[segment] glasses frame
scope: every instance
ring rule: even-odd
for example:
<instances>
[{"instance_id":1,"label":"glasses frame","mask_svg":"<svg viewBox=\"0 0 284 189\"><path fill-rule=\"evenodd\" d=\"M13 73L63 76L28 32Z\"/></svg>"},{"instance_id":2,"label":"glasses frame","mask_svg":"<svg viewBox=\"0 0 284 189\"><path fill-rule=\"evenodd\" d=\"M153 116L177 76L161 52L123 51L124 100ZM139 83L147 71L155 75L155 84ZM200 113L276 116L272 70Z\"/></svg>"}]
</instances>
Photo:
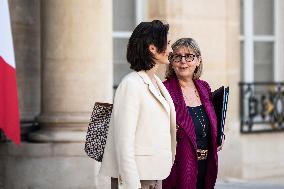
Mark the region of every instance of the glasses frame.
<instances>
[{"instance_id":1,"label":"glasses frame","mask_svg":"<svg viewBox=\"0 0 284 189\"><path fill-rule=\"evenodd\" d=\"M181 55L176 54L172 54L169 58L170 62L174 62L177 63L181 62L183 57L184 57L186 62L190 62L194 61L195 57L197 58L200 56L193 54L187 54L183 56ZM175 55L176 56L180 58L179 59L178 61L174 60Z\"/></svg>"}]
</instances>

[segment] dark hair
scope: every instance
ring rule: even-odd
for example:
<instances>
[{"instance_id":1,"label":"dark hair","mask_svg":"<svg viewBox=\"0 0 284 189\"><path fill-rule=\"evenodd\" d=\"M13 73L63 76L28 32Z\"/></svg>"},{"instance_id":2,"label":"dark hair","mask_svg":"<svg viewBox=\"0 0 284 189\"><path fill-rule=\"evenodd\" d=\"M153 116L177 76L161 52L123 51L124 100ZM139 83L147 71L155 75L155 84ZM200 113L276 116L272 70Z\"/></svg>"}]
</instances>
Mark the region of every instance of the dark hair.
<instances>
[{"instance_id":1,"label":"dark hair","mask_svg":"<svg viewBox=\"0 0 284 189\"><path fill-rule=\"evenodd\" d=\"M129 40L127 47L127 60L130 64L130 68L136 71L149 70L155 66L154 58L153 54L149 51L149 45L154 45L159 53L165 51L167 47L167 36L169 28L169 24L165 24L158 20L154 20L151 22L141 22L134 30Z\"/></svg>"}]
</instances>

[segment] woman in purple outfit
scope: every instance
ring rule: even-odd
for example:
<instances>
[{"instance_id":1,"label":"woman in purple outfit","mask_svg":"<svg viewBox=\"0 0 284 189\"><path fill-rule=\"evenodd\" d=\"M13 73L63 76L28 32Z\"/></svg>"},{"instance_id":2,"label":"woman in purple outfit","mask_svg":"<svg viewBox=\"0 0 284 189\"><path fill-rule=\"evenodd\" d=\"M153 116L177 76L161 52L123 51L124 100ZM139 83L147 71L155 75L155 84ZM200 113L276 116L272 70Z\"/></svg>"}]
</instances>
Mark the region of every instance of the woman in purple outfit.
<instances>
[{"instance_id":1,"label":"woman in purple outfit","mask_svg":"<svg viewBox=\"0 0 284 189\"><path fill-rule=\"evenodd\" d=\"M211 88L207 82L199 79L201 75L203 64L200 50L197 43L191 38L183 38L178 40L172 45L173 53L170 59L170 63L166 75L166 80L164 83L172 98L176 109L177 133L177 145L175 162L172 168L170 175L163 182L163 189L213 189L215 185L218 170L217 139L217 120L211 97Z\"/></svg>"}]
</instances>

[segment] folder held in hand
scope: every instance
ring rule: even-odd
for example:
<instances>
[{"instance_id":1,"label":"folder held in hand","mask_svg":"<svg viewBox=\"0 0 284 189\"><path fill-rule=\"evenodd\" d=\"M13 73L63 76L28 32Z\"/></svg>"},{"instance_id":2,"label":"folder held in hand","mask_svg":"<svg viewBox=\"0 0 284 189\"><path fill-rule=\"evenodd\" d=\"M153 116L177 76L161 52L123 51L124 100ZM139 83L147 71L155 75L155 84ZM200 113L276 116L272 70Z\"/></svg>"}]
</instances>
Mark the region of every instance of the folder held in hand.
<instances>
[{"instance_id":1,"label":"folder held in hand","mask_svg":"<svg viewBox=\"0 0 284 189\"><path fill-rule=\"evenodd\" d=\"M224 129L226 116L228 100L229 92L229 87L226 87L226 88L223 86L213 92L212 93L212 100L215 111L217 118L217 140L218 146L221 146L222 143L225 138Z\"/></svg>"}]
</instances>

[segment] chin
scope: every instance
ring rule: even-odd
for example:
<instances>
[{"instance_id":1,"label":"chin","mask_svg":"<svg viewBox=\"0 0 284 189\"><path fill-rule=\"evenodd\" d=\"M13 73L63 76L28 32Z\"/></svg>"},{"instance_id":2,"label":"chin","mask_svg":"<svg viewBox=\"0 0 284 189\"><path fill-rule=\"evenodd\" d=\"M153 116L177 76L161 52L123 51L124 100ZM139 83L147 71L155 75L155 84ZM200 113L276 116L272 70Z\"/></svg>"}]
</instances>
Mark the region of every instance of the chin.
<instances>
[{"instance_id":1,"label":"chin","mask_svg":"<svg viewBox=\"0 0 284 189\"><path fill-rule=\"evenodd\" d=\"M181 73L177 74L177 75L183 78L192 78L192 74L186 73Z\"/></svg>"}]
</instances>

